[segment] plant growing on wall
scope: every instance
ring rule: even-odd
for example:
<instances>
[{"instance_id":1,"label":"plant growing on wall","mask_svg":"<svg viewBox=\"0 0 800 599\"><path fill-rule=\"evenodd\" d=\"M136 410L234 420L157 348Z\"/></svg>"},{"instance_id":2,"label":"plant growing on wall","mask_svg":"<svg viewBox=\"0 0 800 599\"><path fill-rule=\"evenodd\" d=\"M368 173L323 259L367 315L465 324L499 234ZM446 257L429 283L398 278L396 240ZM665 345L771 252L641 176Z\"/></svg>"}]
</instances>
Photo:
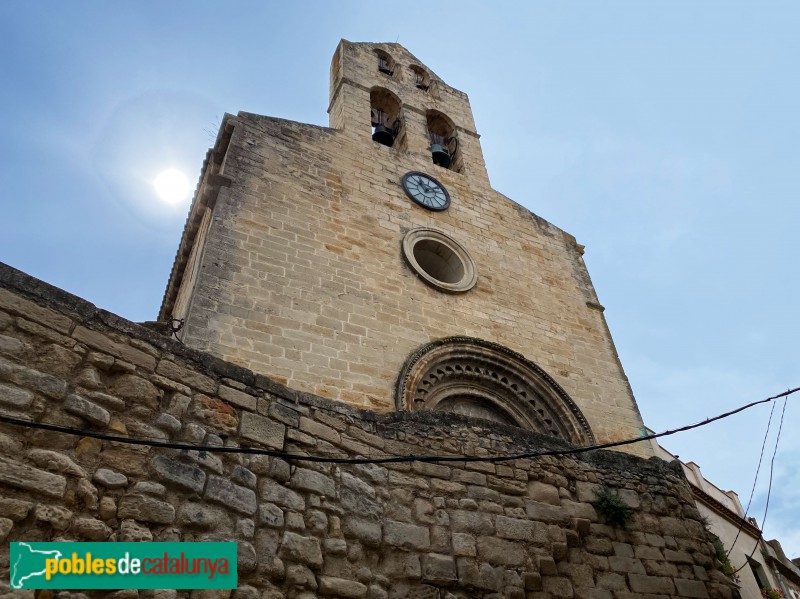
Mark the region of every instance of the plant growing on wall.
<instances>
[{"instance_id":1,"label":"plant growing on wall","mask_svg":"<svg viewBox=\"0 0 800 599\"><path fill-rule=\"evenodd\" d=\"M739 580L735 569L732 565L726 550L720 538L711 532L712 541L715 551L716 557L721 563L723 567L723 571L725 575L731 577L732 580L738 584Z\"/></svg>"},{"instance_id":2,"label":"plant growing on wall","mask_svg":"<svg viewBox=\"0 0 800 599\"><path fill-rule=\"evenodd\" d=\"M597 511L609 525L623 528L629 523L633 515L633 511L624 501L616 491L603 487L597 493L593 505Z\"/></svg>"},{"instance_id":3,"label":"plant growing on wall","mask_svg":"<svg viewBox=\"0 0 800 599\"><path fill-rule=\"evenodd\" d=\"M770 589L762 588L761 591L762 596L768 599L783 599L785 596L782 590L776 588L774 589Z\"/></svg>"}]
</instances>

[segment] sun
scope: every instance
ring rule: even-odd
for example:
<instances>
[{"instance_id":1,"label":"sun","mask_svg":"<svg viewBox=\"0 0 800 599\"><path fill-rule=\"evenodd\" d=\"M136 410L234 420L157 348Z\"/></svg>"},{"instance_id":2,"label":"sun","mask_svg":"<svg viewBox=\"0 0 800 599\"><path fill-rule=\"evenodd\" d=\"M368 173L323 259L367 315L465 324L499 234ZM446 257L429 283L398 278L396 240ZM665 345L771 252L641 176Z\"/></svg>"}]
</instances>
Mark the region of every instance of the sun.
<instances>
[{"instance_id":1,"label":"sun","mask_svg":"<svg viewBox=\"0 0 800 599\"><path fill-rule=\"evenodd\" d=\"M175 169L168 169L159 174L155 179L153 183L157 194L161 200L173 204L181 202L188 196L190 189L190 184L188 178L181 172Z\"/></svg>"}]
</instances>

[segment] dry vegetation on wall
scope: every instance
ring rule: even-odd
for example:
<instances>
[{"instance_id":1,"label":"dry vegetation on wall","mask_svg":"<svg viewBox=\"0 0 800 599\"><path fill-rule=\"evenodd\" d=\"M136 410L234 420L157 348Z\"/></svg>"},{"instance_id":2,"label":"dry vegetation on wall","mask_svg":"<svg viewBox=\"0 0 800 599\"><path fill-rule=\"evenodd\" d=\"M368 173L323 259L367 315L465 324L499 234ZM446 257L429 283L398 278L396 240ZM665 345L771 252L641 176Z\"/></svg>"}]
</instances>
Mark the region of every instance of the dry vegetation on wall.
<instances>
[{"instance_id":1,"label":"dry vegetation on wall","mask_svg":"<svg viewBox=\"0 0 800 599\"><path fill-rule=\"evenodd\" d=\"M273 457L155 449L1 425L0 438L0 585L8 582L9 541L88 540L235 540L238 544L240 588L231 595L237 599L290 597L415 598L511 597L624 599L647 596L728 599L733 596L681 472L660 461L605 451L582 456L493 463L402 463L382 465L323 464ZM2 265L0 269L0 410L10 416L121 435L217 445L259 447L328 456L439 454L481 456L557 446L554 441L505 426L489 426L454 415L425 412L378 415L288 389L251 372L197 352ZM631 514L624 528L606 525L593 504L601 488L611 488ZM172 597L184 595L173 591L112 594L92 590L87 596ZM229 596L227 590L201 596Z\"/></svg>"}]
</instances>

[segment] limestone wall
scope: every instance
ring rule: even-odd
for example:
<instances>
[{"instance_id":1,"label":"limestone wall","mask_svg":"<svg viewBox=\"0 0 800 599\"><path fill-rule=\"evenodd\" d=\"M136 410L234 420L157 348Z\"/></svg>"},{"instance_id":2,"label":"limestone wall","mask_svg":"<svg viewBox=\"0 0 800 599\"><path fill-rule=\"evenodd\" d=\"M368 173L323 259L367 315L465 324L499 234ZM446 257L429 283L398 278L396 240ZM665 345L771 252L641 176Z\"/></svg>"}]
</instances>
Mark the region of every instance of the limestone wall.
<instances>
[{"instance_id":1,"label":"limestone wall","mask_svg":"<svg viewBox=\"0 0 800 599\"><path fill-rule=\"evenodd\" d=\"M519 459L502 463L402 463L381 465L327 464L298 459L148 448L2 424L0 432L0 585L8 584L9 540L234 540L238 543L240 586L233 598L323 597L382 598L544 598L732 597L731 588L719 570L683 474L661 462L608 451L572 458ZM0 268L0 411L3 415L118 435L212 445L259 447L313 456L496 455L554 447L553 442L516 429L435 413L379 415L291 390L260 375L186 347L4 266ZM600 486L615 488L635 513L626 529L607 526L591 504ZM143 591L138 596L174 597L178 593ZM109 594L117 599L137 596L136 592ZM197 597L229 596L216 593L193 593Z\"/></svg>"}]
</instances>

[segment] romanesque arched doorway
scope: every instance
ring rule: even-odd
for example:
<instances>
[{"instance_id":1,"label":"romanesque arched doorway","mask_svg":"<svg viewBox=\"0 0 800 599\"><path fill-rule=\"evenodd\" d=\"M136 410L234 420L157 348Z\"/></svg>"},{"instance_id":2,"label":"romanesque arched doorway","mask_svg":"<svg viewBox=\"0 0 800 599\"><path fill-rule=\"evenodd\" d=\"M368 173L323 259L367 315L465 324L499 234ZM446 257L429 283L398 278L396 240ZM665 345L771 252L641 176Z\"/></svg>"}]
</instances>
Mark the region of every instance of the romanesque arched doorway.
<instances>
[{"instance_id":1,"label":"romanesque arched doorway","mask_svg":"<svg viewBox=\"0 0 800 599\"><path fill-rule=\"evenodd\" d=\"M413 353L406 362L398 378L396 389L396 406L398 410L428 410L452 412L514 426L566 440L577 445L589 445L596 442L590 426L577 406L563 389L541 368L514 351L494 343L467 337L449 337L427 344Z\"/></svg>"}]
</instances>

